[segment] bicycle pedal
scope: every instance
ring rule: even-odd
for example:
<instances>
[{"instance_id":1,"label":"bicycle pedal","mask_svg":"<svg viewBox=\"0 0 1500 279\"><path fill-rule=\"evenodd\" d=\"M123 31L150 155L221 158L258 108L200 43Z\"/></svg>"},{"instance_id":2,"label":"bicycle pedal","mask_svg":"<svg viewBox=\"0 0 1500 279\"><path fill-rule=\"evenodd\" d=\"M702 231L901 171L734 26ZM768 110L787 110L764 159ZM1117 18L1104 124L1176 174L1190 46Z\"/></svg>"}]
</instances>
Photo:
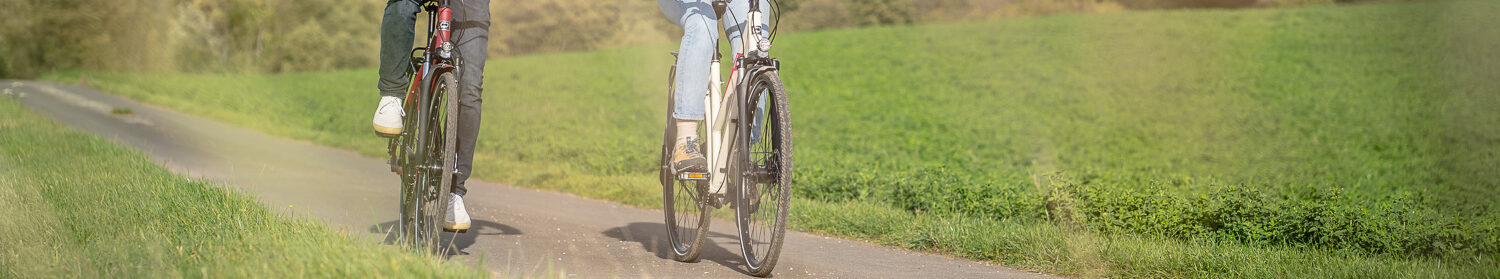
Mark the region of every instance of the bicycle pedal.
<instances>
[{"instance_id":1,"label":"bicycle pedal","mask_svg":"<svg viewBox=\"0 0 1500 279\"><path fill-rule=\"evenodd\" d=\"M678 172L678 180L700 180L704 181L708 180L708 174L699 172Z\"/></svg>"}]
</instances>

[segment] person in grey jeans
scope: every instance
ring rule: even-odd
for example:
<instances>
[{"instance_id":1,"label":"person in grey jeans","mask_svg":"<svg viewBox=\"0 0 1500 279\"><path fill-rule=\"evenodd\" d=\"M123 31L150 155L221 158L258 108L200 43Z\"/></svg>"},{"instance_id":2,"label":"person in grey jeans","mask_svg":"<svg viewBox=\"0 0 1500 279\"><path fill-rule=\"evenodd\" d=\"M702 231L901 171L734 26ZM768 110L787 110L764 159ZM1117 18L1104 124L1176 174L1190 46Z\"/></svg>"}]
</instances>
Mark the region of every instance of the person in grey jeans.
<instances>
[{"instance_id":1,"label":"person in grey jeans","mask_svg":"<svg viewBox=\"0 0 1500 279\"><path fill-rule=\"evenodd\" d=\"M471 174L474 150L480 123L482 92L482 80L490 23L489 0L450 0L450 7L454 9L452 33L460 63L457 140L457 172L444 227L448 230L467 230L471 223L462 198L468 192L465 183ZM401 133L403 112L401 99L409 86L409 76L405 75L413 45L416 15L420 11L420 0L388 0L381 24L381 39L378 89L381 97L373 119L373 127L378 134L394 135Z\"/></svg>"},{"instance_id":2,"label":"person in grey jeans","mask_svg":"<svg viewBox=\"0 0 1500 279\"><path fill-rule=\"evenodd\" d=\"M673 115L677 129L672 160L675 172L706 172L706 159L698 149L700 141L697 137L698 122L705 120L705 94L710 81L709 70L718 37L717 18L711 0L658 0L659 7L665 17L680 26L684 33L680 44L673 95L674 101ZM733 0L728 2L724 30L730 42L737 42L744 33L750 0ZM732 53L742 53L740 46L731 43ZM762 7L770 7L768 1L760 0ZM765 17L769 13L763 13L762 22L767 22ZM765 25L761 25L762 31L769 28Z\"/></svg>"}]
</instances>

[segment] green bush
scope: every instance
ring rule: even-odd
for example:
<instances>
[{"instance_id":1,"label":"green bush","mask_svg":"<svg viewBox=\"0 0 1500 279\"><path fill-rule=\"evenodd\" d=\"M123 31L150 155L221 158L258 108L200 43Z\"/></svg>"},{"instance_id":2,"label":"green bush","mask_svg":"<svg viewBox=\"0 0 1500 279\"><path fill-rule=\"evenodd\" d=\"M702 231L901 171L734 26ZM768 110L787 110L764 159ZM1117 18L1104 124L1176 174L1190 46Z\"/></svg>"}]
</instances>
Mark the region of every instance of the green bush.
<instances>
[{"instance_id":1,"label":"green bush","mask_svg":"<svg viewBox=\"0 0 1500 279\"><path fill-rule=\"evenodd\" d=\"M851 14L851 23L857 25L871 25L902 24L914 22L916 19L916 12L910 1L906 0L846 0L846 4Z\"/></svg>"},{"instance_id":2,"label":"green bush","mask_svg":"<svg viewBox=\"0 0 1500 279\"><path fill-rule=\"evenodd\" d=\"M942 167L932 167L893 174L877 173L865 171L822 172L820 168L803 171L809 178L800 178L794 195L821 201L839 202L859 200L883 201L898 208L910 211L943 214L958 214L995 219L1018 217L1037 218L1043 214L1041 200L1035 191L1026 190L1031 185L998 185L991 181L976 178L972 175Z\"/></svg>"},{"instance_id":3,"label":"green bush","mask_svg":"<svg viewBox=\"0 0 1500 279\"><path fill-rule=\"evenodd\" d=\"M1326 188L1299 195L1273 195L1252 187L1208 184L1205 193L1187 196L1171 193L1171 184L1198 183L1185 178L1170 180L1152 180L1143 185L1126 185L1087 179L1065 179L1054 191L1064 192L1069 196L1082 224L1090 229L1104 233L1162 235L1186 239L1201 238L1261 245L1285 245L1352 250L1371 253L1425 256L1456 256L1498 253L1500 249L1495 240L1496 223L1485 215L1443 211L1431 206L1435 202L1422 192L1396 192L1373 199L1352 199L1343 188ZM1113 181L1139 179L1109 179Z\"/></svg>"}]
</instances>

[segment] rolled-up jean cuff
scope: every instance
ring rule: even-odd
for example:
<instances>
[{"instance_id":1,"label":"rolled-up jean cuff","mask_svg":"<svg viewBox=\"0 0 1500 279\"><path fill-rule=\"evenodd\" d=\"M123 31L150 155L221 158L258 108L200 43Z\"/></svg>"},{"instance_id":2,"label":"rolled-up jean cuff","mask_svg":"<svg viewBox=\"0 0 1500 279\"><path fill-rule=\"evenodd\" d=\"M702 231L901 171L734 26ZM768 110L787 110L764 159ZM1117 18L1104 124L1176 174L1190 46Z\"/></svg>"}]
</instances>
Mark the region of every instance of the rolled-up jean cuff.
<instances>
[{"instance_id":1,"label":"rolled-up jean cuff","mask_svg":"<svg viewBox=\"0 0 1500 279\"><path fill-rule=\"evenodd\" d=\"M705 115L701 114L691 115L690 114L674 113L673 118L678 120L701 121L705 120Z\"/></svg>"},{"instance_id":2,"label":"rolled-up jean cuff","mask_svg":"<svg viewBox=\"0 0 1500 279\"><path fill-rule=\"evenodd\" d=\"M382 90L381 92L380 90L380 95L384 97L393 97L402 98L405 96L402 96L404 92L390 92Z\"/></svg>"}]
</instances>

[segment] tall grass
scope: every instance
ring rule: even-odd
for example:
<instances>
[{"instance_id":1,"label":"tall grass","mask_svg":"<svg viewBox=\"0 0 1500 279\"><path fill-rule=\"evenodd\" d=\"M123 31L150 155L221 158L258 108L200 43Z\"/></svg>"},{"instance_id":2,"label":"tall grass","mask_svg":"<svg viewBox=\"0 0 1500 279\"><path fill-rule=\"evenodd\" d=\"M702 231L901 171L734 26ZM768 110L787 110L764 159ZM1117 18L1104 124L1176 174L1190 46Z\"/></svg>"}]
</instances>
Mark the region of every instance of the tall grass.
<instances>
[{"instance_id":1,"label":"tall grass","mask_svg":"<svg viewBox=\"0 0 1500 279\"><path fill-rule=\"evenodd\" d=\"M16 99L0 97L0 202L0 252L0 278L165 278L188 277L234 278L383 278L486 277L484 270L446 262L441 259L352 237L320 223L270 210L245 195L212 185L177 176L158 166L138 152L115 145L96 136L66 128L26 111Z\"/></svg>"},{"instance_id":2,"label":"tall grass","mask_svg":"<svg viewBox=\"0 0 1500 279\"><path fill-rule=\"evenodd\" d=\"M1177 11L1065 16L786 34L776 45L790 93L798 165L795 228L1083 276L1405 277L1494 276L1500 238L1496 200L1500 177L1500 116L1491 109L1500 104L1499 63L1490 50L1500 45L1500 37L1489 31L1500 5L1485 0L1244 11ZM497 59L486 72L486 109L475 172L480 178L607 199L644 207L660 206L659 186L653 182L671 45ZM382 156L384 143L368 136L368 116L375 97L372 70L280 75L233 76L88 73L90 82L106 91L287 136ZM57 80L76 80L75 73L53 76Z\"/></svg>"}]
</instances>

